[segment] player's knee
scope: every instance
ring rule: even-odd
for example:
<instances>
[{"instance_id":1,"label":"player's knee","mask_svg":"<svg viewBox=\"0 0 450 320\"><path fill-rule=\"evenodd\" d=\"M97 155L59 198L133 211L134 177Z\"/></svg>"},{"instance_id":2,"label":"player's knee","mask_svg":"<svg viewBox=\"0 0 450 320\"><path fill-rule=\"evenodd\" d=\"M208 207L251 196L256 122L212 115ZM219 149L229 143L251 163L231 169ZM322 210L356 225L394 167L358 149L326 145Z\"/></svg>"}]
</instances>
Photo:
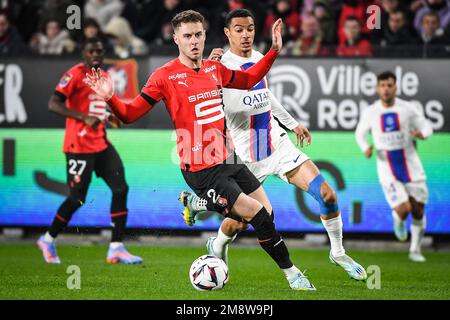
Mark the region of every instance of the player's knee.
<instances>
[{"instance_id":1,"label":"player's knee","mask_svg":"<svg viewBox=\"0 0 450 320\"><path fill-rule=\"evenodd\" d=\"M275 226L272 220L272 219L267 211L263 206L258 213L254 216L250 223L254 228L258 238L260 240L272 238L276 233Z\"/></svg>"},{"instance_id":2,"label":"player's knee","mask_svg":"<svg viewBox=\"0 0 450 320\"><path fill-rule=\"evenodd\" d=\"M307 192L313 196L320 205L320 214L332 214L338 212L337 196L333 188L325 181L321 174L317 175L310 183Z\"/></svg>"},{"instance_id":3,"label":"player's knee","mask_svg":"<svg viewBox=\"0 0 450 320\"><path fill-rule=\"evenodd\" d=\"M329 184L328 182L324 181L321 185L321 190L320 188L322 198L325 203L328 204L336 204L337 202L337 196L334 190Z\"/></svg>"}]
</instances>

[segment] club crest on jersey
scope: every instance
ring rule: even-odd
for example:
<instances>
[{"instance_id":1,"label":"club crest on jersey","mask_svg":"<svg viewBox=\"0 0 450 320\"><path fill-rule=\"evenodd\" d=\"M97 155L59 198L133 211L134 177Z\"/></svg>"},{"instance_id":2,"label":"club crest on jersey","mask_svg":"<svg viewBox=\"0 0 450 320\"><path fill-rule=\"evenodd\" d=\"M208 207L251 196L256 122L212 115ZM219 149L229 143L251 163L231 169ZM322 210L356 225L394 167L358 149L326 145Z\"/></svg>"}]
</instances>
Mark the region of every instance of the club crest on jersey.
<instances>
[{"instance_id":1,"label":"club crest on jersey","mask_svg":"<svg viewBox=\"0 0 450 320\"><path fill-rule=\"evenodd\" d=\"M399 131L400 129L399 119L397 113L385 113L383 114L382 115L381 122L382 132L390 132Z\"/></svg>"},{"instance_id":2,"label":"club crest on jersey","mask_svg":"<svg viewBox=\"0 0 450 320\"><path fill-rule=\"evenodd\" d=\"M61 87L64 87L69 83L72 78L72 75L68 73L66 73L61 79L59 83L60 88Z\"/></svg>"},{"instance_id":3,"label":"club crest on jersey","mask_svg":"<svg viewBox=\"0 0 450 320\"><path fill-rule=\"evenodd\" d=\"M218 82L218 80L215 74L212 74L212 79L216 82Z\"/></svg>"}]
</instances>

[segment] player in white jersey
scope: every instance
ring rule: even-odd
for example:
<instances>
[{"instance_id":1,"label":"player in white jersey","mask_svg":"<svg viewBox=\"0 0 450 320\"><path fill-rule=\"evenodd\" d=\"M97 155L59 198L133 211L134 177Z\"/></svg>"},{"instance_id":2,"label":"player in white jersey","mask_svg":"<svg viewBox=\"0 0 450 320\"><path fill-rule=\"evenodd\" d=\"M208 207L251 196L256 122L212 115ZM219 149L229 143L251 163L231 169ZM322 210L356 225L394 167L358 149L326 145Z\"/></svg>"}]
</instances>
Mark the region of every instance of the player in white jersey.
<instances>
[{"instance_id":1,"label":"player in white jersey","mask_svg":"<svg viewBox=\"0 0 450 320\"><path fill-rule=\"evenodd\" d=\"M414 138L425 139L431 136L433 132L430 123L424 116L422 111L413 104L396 97L396 76L391 72L387 71L382 73L378 76L377 93L380 99L363 111L356 130L356 139L359 146L366 157L371 158L374 147L367 142L368 134L372 134L374 144L376 152L378 177L386 199L392 209L395 235L401 241L406 241L408 236L405 222L410 212L412 213L411 236L411 243L409 257L412 261L422 262L426 260L421 253L421 243L426 225L426 220L424 212L424 206L428 200L428 193L425 173L413 142Z\"/></svg>"},{"instance_id":2,"label":"player in white jersey","mask_svg":"<svg viewBox=\"0 0 450 320\"><path fill-rule=\"evenodd\" d=\"M346 254L342 242L342 221L337 202L336 193L321 175L319 170L306 154L300 152L290 140L285 130L280 127L274 116L286 127L295 133L297 144L302 146L305 139L309 146L311 137L307 129L290 116L268 88L266 78L249 90L223 89L223 98L226 121L235 149L236 153L258 179L262 182L269 176L274 175L291 184L311 194L320 204L321 220L328 233L331 245L330 260L333 264L341 266L354 279L364 281L367 277L365 269ZM254 31L254 17L248 10L238 9L229 13L226 20L227 26L224 31L230 42L230 50L223 54L223 49L216 49L211 53L210 58L219 60L230 69L248 69L264 56L253 49ZM227 261L227 254L228 246L234 239L239 231L247 229L247 224L226 217L220 226L217 237L208 238L207 246L209 254L217 256ZM185 207L185 220L190 225L194 224L196 215L203 210L200 199L187 191L181 193L180 199ZM270 203L263 203L267 210L274 217Z\"/></svg>"}]
</instances>

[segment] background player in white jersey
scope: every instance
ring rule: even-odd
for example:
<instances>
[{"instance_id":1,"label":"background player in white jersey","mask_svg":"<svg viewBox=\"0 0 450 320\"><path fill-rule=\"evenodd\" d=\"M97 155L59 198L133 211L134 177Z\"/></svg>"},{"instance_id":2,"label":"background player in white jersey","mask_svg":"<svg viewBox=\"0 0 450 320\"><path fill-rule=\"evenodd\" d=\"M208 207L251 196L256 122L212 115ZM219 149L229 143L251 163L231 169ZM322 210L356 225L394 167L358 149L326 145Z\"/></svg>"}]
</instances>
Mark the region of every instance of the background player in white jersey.
<instances>
[{"instance_id":1,"label":"background player in white jersey","mask_svg":"<svg viewBox=\"0 0 450 320\"><path fill-rule=\"evenodd\" d=\"M424 206L428 200L428 193L425 173L413 142L414 138L425 139L431 136L433 132L430 123L424 116L422 111L413 104L396 97L396 77L392 72L388 71L378 75L377 92L380 99L366 109L363 113L356 130L356 139L359 146L367 158L371 158L373 151L373 146L366 141L371 131L376 152L378 177L386 199L392 209L395 235L401 241L406 241L408 235L405 222L410 212L412 213L411 236L411 243L409 257L412 261L422 262L426 260L421 253L421 243L426 225L426 220L424 212Z\"/></svg>"},{"instance_id":2,"label":"background player in white jersey","mask_svg":"<svg viewBox=\"0 0 450 320\"><path fill-rule=\"evenodd\" d=\"M223 94L226 122L237 154L246 164L252 173L262 182L270 175L274 175L291 184L311 194L320 203L321 220L327 231L331 242L331 251L329 257L332 263L339 265L355 280L365 280L367 276L364 268L357 263L346 254L342 242L342 219L338 208L336 194L330 185L326 182L313 162L304 153L300 152L290 140L285 130L280 127L274 116L287 128L295 132L297 143L302 146L305 139L309 146L311 137L307 129L294 120L273 95L267 86L266 78L249 90L224 89ZM214 49L209 58L220 60L227 68L236 70L249 68L261 59L264 55L252 49L255 34L254 17L250 11L243 9L239 9L230 12L226 19L225 33L229 40L230 48L224 55L222 49ZM222 223L217 236L208 239L207 246L209 254L217 256L227 261L227 254L228 244L234 240L238 232L246 229L248 225L226 217ZM199 206L195 205L201 200L194 195L183 191L180 198L187 197L192 205L189 211L185 213L185 218L188 224L192 225ZM273 210L271 206L269 202L263 204L274 220Z\"/></svg>"}]
</instances>

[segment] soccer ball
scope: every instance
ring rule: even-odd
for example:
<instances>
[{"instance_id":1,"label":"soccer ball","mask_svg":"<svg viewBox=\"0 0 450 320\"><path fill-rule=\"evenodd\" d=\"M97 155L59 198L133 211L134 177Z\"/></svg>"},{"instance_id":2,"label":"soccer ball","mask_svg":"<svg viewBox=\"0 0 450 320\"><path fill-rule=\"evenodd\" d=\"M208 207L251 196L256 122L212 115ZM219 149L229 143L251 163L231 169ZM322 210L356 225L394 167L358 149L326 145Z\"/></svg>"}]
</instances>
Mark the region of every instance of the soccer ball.
<instances>
[{"instance_id":1,"label":"soccer ball","mask_svg":"<svg viewBox=\"0 0 450 320\"><path fill-rule=\"evenodd\" d=\"M222 259L213 256L207 255L203 255L196 259L192 264L189 273L190 281L194 288L200 291L204 291L219 290L223 288L228 279L228 267Z\"/></svg>"}]
</instances>

